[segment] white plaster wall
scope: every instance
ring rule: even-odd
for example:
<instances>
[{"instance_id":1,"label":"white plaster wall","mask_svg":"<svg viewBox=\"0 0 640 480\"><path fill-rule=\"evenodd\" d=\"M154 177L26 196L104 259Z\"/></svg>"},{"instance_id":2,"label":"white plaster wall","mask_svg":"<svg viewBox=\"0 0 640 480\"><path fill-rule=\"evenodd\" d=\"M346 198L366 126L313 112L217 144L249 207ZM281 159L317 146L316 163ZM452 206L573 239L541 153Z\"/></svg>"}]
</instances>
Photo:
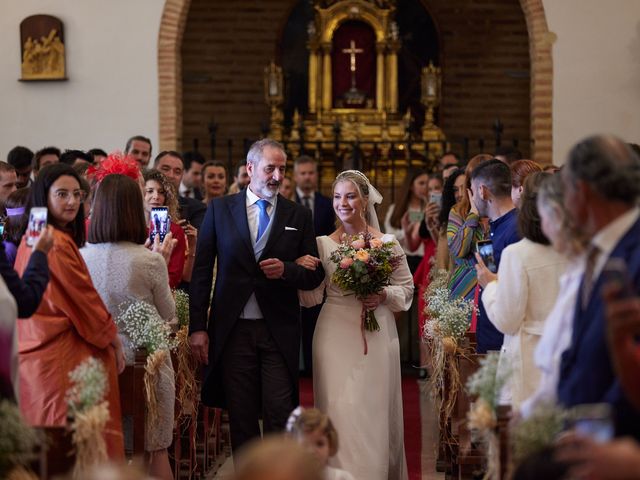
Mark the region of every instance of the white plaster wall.
<instances>
[{"instance_id":1,"label":"white plaster wall","mask_svg":"<svg viewBox=\"0 0 640 480\"><path fill-rule=\"evenodd\" d=\"M555 164L563 164L572 145L584 137L596 133L613 133L630 142L640 143L640 0L543 0L549 30L557 34L557 40L553 48L554 79L553 96L553 148Z\"/></svg>"},{"instance_id":2,"label":"white plaster wall","mask_svg":"<svg viewBox=\"0 0 640 480\"><path fill-rule=\"evenodd\" d=\"M0 0L0 159L4 160L8 151L15 145L20 144L35 150L47 145L69 148L87 149L97 147L107 150L122 149L128 137L137 133L149 136L155 147L158 137L158 99L157 48L159 27L164 0ZM68 82L20 82L20 47L19 24L24 18L34 14L49 14L60 18L64 25Z\"/></svg>"}]
</instances>

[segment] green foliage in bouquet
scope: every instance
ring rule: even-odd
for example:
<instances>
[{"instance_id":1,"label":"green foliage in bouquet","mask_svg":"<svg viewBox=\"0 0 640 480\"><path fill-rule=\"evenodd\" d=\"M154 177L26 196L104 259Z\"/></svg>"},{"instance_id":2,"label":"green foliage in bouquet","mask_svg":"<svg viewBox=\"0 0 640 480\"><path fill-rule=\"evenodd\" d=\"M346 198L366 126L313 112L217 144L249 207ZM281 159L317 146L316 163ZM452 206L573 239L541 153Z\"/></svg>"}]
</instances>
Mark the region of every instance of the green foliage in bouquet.
<instances>
[{"instance_id":1,"label":"green foliage in bouquet","mask_svg":"<svg viewBox=\"0 0 640 480\"><path fill-rule=\"evenodd\" d=\"M182 290L176 289L174 291L174 295L176 312L176 316L178 320L179 327L188 326L189 324L189 295Z\"/></svg>"},{"instance_id":2,"label":"green foliage in bouquet","mask_svg":"<svg viewBox=\"0 0 640 480\"><path fill-rule=\"evenodd\" d=\"M487 352L485 357L480 360L480 368L468 379L467 388L470 394L475 395L486 402L491 409L495 412L499 395L502 388L506 383L510 375L507 371L498 374L498 365L500 353L495 351Z\"/></svg>"},{"instance_id":3,"label":"green foliage in bouquet","mask_svg":"<svg viewBox=\"0 0 640 480\"><path fill-rule=\"evenodd\" d=\"M554 404L547 403L536 406L530 416L513 425L510 432L510 438L512 445L513 459L515 466L531 455L540 451L554 443L557 437L563 430L567 416L567 412Z\"/></svg>"},{"instance_id":4,"label":"green foliage in bouquet","mask_svg":"<svg viewBox=\"0 0 640 480\"><path fill-rule=\"evenodd\" d=\"M117 309L121 312L117 317L117 323L121 332L127 336L135 348L143 348L147 350L148 356L159 350L169 350L174 348L175 343L171 336L171 328L159 315L154 306L142 301L137 300L132 302L126 302L120 305Z\"/></svg>"},{"instance_id":5,"label":"green foliage in bouquet","mask_svg":"<svg viewBox=\"0 0 640 480\"><path fill-rule=\"evenodd\" d=\"M6 478L11 470L15 467L21 465L27 465L32 459L34 447L39 441L36 431L28 426L24 421L17 406L8 400L0 400L0 478Z\"/></svg>"},{"instance_id":6,"label":"green foliage in bouquet","mask_svg":"<svg viewBox=\"0 0 640 480\"><path fill-rule=\"evenodd\" d=\"M84 412L103 401L107 393L108 389L107 373L103 363L94 357L89 357L68 374L72 385L66 392L66 399L69 409L69 413L73 416Z\"/></svg>"},{"instance_id":7,"label":"green foliage in bouquet","mask_svg":"<svg viewBox=\"0 0 640 480\"><path fill-rule=\"evenodd\" d=\"M342 241L336 250L331 253L330 260L338 266L332 276L332 280L341 290L355 294L357 298L363 298L369 295L378 293L386 286L390 284L391 274L402 258L402 255L396 255L393 251L394 242L385 242L372 236L369 232L353 236L343 236ZM380 328L373 312L368 310L365 314L364 324L366 331L378 331Z\"/></svg>"}]
</instances>

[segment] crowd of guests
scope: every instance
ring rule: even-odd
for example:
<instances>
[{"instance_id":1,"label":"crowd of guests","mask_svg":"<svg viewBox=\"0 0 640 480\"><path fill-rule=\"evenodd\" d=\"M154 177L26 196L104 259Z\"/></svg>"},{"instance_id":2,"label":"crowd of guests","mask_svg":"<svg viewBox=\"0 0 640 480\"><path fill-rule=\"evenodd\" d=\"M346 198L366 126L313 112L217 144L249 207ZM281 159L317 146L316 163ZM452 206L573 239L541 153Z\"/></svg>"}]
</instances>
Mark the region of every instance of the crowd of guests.
<instances>
[{"instance_id":1,"label":"crowd of guests","mask_svg":"<svg viewBox=\"0 0 640 480\"><path fill-rule=\"evenodd\" d=\"M327 271L328 245L339 240L339 234L368 230L381 237L370 198L375 190L361 172L340 174L333 186L333 201L318 192L318 164L305 155L294 162L293 176L259 170L265 151L280 155L277 143L263 143L230 173L222 162L209 161L197 152L163 151L153 157L150 139L138 135L127 140L124 155L46 147L36 152L16 146L0 164L0 204L4 237L0 245L0 353L0 394L16 399L28 424L61 425L67 422L65 393L69 385L68 373L87 355L102 359L108 371L110 418L105 434L109 456L115 460L123 458L128 419L121 419L117 376L133 359L133 347L114 322L124 301L140 300L152 305L168 324L175 316L174 288L195 291L190 331L195 357L205 365L205 380L218 376L235 399L257 381L277 386L256 403L250 397L230 406L234 449L260 433L239 414L265 405L264 432L278 432L295 403L297 388L276 377L255 376L235 360L249 355L240 345L253 335L254 355L271 358L273 371L317 373L319 394L331 390L340 365L327 369L327 357L340 338L322 343L313 337L319 315L324 329L337 314L320 304L333 294L321 266ZM418 303L411 308L411 319L421 332L426 320L424 297L432 269L447 270L450 295L473 302L477 308L468 323L477 340L477 352L500 351L500 369L511 372L499 399L525 418L550 401L568 408L584 404L608 403L615 438L600 444L577 432L560 440L553 458L584 478L632 478L640 457L640 390L638 384L640 317L640 158L636 147L611 136L594 136L575 145L561 170L524 159L513 149L472 157L464 166L451 151L442 156L436 173L409 169L403 187L384 217L384 232L394 235L406 258L407 277L373 298L358 300L375 309L388 306L389 314L409 309L414 284ZM338 450L337 432L327 413L347 430L351 412L328 397L319 403L324 411L309 410L289 420L290 437L314 451L324 469L319 478L354 478L328 465ZM161 421L146 428L145 448L150 454L149 473L159 478L172 478L167 450L172 440L175 388L172 362L168 356L156 389ZM288 260L262 259L270 228L274 228L277 204L260 204L270 191L304 208L280 226L290 235L279 246ZM370 478L407 478L402 440L381 446L386 464ZM300 308L290 294L300 287L320 300L307 302L291 326L270 324L272 312L289 315L289 303ZM250 255L257 263L239 275L234 268L243 239L228 232L245 227L252 236ZM266 193L246 202L249 225L238 224L234 200L218 200L246 190L250 184ZM385 388L398 389L394 370L400 371L394 322L389 327L390 346L379 347L392 370ZM30 246L25 238L31 208L47 208L47 226ZM212 330L209 305L223 318L236 303L244 331L227 329L222 321ZM163 240L153 234L152 208L168 207L170 228ZM260 452L248 454L246 464L238 463L238 478L258 478L248 465L265 461ZM344 432L349 444L337 464L350 463L357 439L350 430ZM360 401L366 402L367 377L350 381ZM211 304L212 282L231 284L217 303ZM490 241L491 258L478 255L477 244ZM428 370L430 351L421 343L421 363ZM284 439L263 448L292 451ZM402 431L388 430L395 421L389 414L384 432L402 437ZM271 307L265 294L284 295ZM308 235L319 237L317 248L304 242ZM392 391L384 404L400 408ZM257 293L237 302L251 284ZM303 341L286 348L282 344L300 336ZM352 462L356 479L365 466ZM217 392L203 391L203 399L212 401ZM225 370L214 368L227 357ZM228 234L227 244L216 238ZM267 357L279 349L283 356Z\"/></svg>"}]
</instances>

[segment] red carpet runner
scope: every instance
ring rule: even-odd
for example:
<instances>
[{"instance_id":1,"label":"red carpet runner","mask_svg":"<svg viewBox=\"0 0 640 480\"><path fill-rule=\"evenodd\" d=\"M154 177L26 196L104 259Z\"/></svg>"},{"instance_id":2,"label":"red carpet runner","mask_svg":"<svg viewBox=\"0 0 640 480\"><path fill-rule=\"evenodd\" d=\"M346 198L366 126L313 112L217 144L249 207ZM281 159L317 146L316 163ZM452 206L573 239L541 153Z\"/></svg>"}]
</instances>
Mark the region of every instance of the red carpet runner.
<instances>
[{"instance_id":1,"label":"red carpet runner","mask_svg":"<svg viewBox=\"0 0 640 480\"><path fill-rule=\"evenodd\" d=\"M420 405L419 387L415 378L403 378L402 382L403 398L404 428L405 448L409 473L409 480L421 480L421 428ZM308 378L302 378L300 381L300 401L302 406L307 407L313 407L313 387L312 380Z\"/></svg>"}]
</instances>

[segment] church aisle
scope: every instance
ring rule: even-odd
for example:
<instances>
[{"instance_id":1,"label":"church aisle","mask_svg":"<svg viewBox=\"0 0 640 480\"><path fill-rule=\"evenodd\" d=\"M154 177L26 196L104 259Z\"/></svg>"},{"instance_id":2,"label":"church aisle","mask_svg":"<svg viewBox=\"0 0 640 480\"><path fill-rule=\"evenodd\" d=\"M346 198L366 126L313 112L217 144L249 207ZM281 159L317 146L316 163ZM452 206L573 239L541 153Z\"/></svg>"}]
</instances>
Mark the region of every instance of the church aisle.
<instances>
[{"instance_id":1,"label":"church aisle","mask_svg":"<svg viewBox=\"0 0 640 480\"><path fill-rule=\"evenodd\" d=\"M439 480L444 479L444 474L435 472L437 438L437 420L434 403L425 388L424 381L418 381L412 377L405 377L402 384L403 392L405 435L405 446L409 471L409 480ZM302 378L300 384L300 394L301 404L306 407L312 407L313 393L311 379ZM208 476L208 480L230 480L233 474L233 461L231 456L216 474Z\"/></svg>"}]
</instances>

